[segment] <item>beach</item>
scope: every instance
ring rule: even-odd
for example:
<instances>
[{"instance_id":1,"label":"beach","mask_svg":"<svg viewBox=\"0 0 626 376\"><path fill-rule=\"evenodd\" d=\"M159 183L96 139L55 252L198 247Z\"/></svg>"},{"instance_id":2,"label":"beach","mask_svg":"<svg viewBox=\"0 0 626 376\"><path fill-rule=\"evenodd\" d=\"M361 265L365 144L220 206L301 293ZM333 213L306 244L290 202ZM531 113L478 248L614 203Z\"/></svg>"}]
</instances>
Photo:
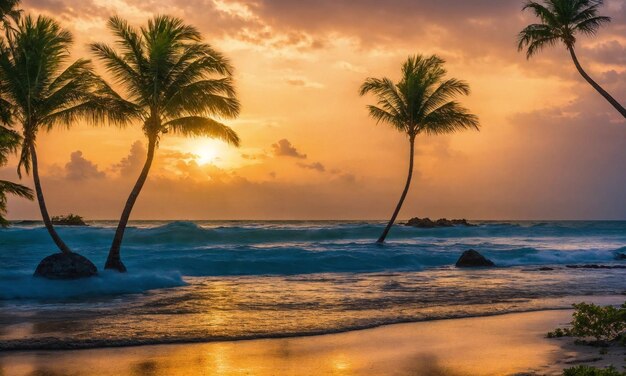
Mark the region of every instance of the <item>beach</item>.
<instances>
[{"instance_id":1,"label":"beach","mask_svg":"<svg viewBox=\"0 0 626 376\"><path fill-rule=\"evenodd\" d=\"M0 354L2 375L111 375L298 374L500 375L524 372L558 375L568 359L598 357L598 348L572 347L570 339L545 339L546 333L570 321L572 303L583 302L617 306L625 301L626 273L623 262L615 258L626 242L626 222L477 222L478 226L426 229L398 226L384 247L371 242L382 226L381 222L351 221L183 221L132 221L123 258L129 273L102 271L94 278L70 281L51 281L31 276L35 264L50 251L46 231L37 223L16 224L3 232L3 239L15 252L0 254L0 262L7 266L0 273ZM114 228L110 222L91 222L89 227L59 228L60 233L96 263L102 264ZM497 267L469 269L454 267L455 260L467 249L476 249L494 262ZM598 263L605 268L584 267Z\"/></svg>"},{"instance_id":2,"label":"beach","mask_svg":"<svg viewBox=\"0 0 626 376\"><path fill-rule=\"evenodd\" d=\"M616 349L605 355L599 356L597 347L573 346L571 339L546 339L545 333L570 321L572 310L554 310L500 315L487 317L454 319L392 325L371 329L335 334L278 339L267 339L190 344L145 346L65 351L0 352L0 372L3 376L110 375L362 375L511 375L516 374L559 375L561 370L574 364L607 365L624 365L624 348ZM603 358L592 362L585 361L593 358Z\"/></svg>"}]
</instances>

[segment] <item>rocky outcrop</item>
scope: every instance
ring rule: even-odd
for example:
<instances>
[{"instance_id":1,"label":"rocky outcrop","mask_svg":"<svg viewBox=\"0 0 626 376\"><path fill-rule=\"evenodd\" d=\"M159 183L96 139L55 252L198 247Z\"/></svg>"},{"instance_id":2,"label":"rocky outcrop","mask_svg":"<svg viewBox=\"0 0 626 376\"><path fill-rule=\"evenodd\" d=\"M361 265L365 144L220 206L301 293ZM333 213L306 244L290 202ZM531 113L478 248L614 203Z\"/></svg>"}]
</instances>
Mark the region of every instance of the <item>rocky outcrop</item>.
<instances>
[{"instance_id":1,"label":"rocky outcrop","mask_svg":"<svg viewBox=\"0 0 626 376\"><path fill-rule=\"evenodd\" d=\"M89 226L85 223L84 218L78 215L70 214L69 215L63 216L54 216L51 220L53 225L72 226Z\"/></svg>"},{"instance_id":2,"label":"rocky outcrop","mask_svg":"<svg viewBox=\"0 0 626 376\"><path fill-rule=\"evenodd\" d=\"M626 269L626 265L609 265L589 264L586 264L582 265L566 265L567 268L574 269Z\"/></svg>"},{"instance_id":3,"label":"rocky outcrop","mask_svg":"<svg viewBox=\"0 0 626 376\"><path fill-rule=\"evenodd\" d=\"M443 218L434 221L428 218L420 218L416 217L410 219L406 224L406 226L421 228L451 227L458 226L476 226L471 224L465 219L454 219L450 220Z\"/></svg>"},{"instance_id":4,"label":"rocky outcrop","mask_svg":"<svg viewBox=\"0 0 626 376\"><path fill-rule=\"evenodd\" d=\"M460 268L477 267L492 267L496 265L490 260L486 258L478 252L472 249L471 249L464 252L463 253L458 260L455 265Z\"/></svg>"},{"instance_id":5,"label":"rocky outcrop","mask_svg":"<svg viewBox=\"0 0 626 376\"><path fill-rule=\"evenodd\" d=\"M67 280L91 277L97 275L97 268L93 263L83 256L76 253L55 253L45 258L40 262L35 271L34 276L58 280Z\"/></svg>"}]
</instances>

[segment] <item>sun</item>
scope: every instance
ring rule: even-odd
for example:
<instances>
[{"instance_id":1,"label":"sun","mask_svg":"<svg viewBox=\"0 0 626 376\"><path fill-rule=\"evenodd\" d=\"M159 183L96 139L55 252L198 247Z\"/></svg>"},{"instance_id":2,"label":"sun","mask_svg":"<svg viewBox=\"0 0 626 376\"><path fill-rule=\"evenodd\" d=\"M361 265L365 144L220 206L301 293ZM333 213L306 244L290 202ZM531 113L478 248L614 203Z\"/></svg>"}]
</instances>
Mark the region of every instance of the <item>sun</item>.
<instances>
[{"instance_id":1,"label":"sun","mask_svg":"<svg viewBox=\"0 0 626 376\"><path fill-rule=\"evenodd\" d=\"M199 142L194 145L192 153L196 155L197 159L196 158L197 163L202 165L211 163L215 161L219 154L218 148L213 142L209 141L202 141L204 142Z\"/></svg>"}]
</instances>

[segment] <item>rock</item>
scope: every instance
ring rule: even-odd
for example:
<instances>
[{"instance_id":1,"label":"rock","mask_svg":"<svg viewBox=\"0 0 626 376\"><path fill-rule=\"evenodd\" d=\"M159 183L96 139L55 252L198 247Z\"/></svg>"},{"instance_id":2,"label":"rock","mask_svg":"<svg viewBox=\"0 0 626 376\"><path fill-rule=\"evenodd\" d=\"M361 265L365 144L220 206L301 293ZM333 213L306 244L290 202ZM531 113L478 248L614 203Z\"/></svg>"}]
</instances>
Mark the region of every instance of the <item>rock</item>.
<instances>
[{"instance_id":1,"label":"rock","mask_svg":"<svg viewBox=\"0 0 626 376\"><path fill-rule=\"evenodd\" d=\"M411 218L406 224L406 226L409 226L421 228L434 228L435 226L435 222L434 222L428 218L426 218L420 219L422 218L414 217L416 218Z\"/></svg>"},{"instance_id":2,"label":"rock","mask_svg":"<svg viewBox=\"0 0 626 376\"><path fill-rule=\"evenodd\" d=\"M490 260L481 255L480 253L472 249L471 249L464 252L460 257L456 263L456 267L491 267L496 265Z\"/></svg>"},{"instance_id":3,"label":"rock","mask_svg":"<svg viewBox=\"0 0 626 376\"><path fill-rule=\"evenodd\" d=\"M63 216L53 216L51 220L53 225L72 226L89 226L85 223L84 218L78 215L70 214L69 215Z\"/></svg>"},{"instance_id":4,"label":"rock","mask_svg":"<svg viewBox=\"0 0 626 376\"><path fill-rule=\"evenodd\" d=\"M468 223L466 219L454 219L450 220L443 218L434 221L428 218L420 218L416 217L410 219L406 224L406 226L410 226L420 228L452 227L460 225L465 226L476 226Z\"/></svg>"},{"instance_id":5,"label":"rock","mask_svg":"<svg viewBox=\"0 0 626 376\"><path fill-rule=\"evenodd\" d=\"M547 267L541 267L536 270L541 271L553 271L554 269L555 268Z\"/></svg>"},{"instance_id":6,"label":"rock","mask_svg":"<svg viewBox=\"0 0 626 376\"><path fill-rule=\"evenodd\" d=\"M626 260L626 254L622 253L618 253L616 254L615 255L615 259L618 260Z\"/></svg>"},{"instance_id":7,"label":"rock","mask_svg":"<svg viewBox=\"0 0 626 376\"><path fill-rule=\"evenodd\" d=\"M566 265L567 268L576 269L626 269L626 265L606 265L590 264L587 264L583 265Z\"/></svg>"},{"instance_id":8,"label":"rock","mask_svg":"<svg viewBox=\"0 0 626 376\"><path fill-rule=\"evenodd\" d=\"M40 262L35 271L34 276L50 279L55 279L66 280L84 278L97 275L97 268L93 263L83 256L76 253L55 253L45 258Z\"/></svg>"}]
</instances>

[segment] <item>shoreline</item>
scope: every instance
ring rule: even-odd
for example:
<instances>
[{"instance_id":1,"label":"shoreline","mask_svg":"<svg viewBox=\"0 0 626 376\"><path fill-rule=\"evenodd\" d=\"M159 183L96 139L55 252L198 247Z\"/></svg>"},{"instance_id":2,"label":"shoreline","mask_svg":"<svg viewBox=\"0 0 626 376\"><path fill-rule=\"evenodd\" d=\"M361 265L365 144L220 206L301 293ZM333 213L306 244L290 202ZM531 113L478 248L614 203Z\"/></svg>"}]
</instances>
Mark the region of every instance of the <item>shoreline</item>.
<instances>
[{"instance_id":1,"label":"shoreline","mask_svg":"<svg viewBox=\"0 0 626 376\"><path fill-rule=\"evenodd\" d=\"M73 350L7 351L0 353L0 373L4 376L19 376L36 374L107 375L129 374L144 375L200 375L209 373L224 375L247 374L263 375L278 374L345 374L374 375L378 374L475 375L513 374L518 373L550 375L559 375L561 369L575 365L572 361L598 358L598 348L574 345L572 339L546 339L546 332L571 321L571 310L547 310L476 317L393 324L342 333L271 339L257 339L201 343L169 344ZM604 366L619 358L608 354L603 360L585 364Z\"/></svg>"},{"instance_id":2,"label":"shoreline","mask_svg":"<svg viewBox=\"0 0 626 376\"><path fill-rule=\"evenodd\" d=\"M125 342L125 340L120 340L118 344L109 342L105 344L84 342L77 345L67 345L63 344L56 346L43 346L29 345L22 347L7 348L0 342L0 355L13 352L25 352L48 351L55 352L125 348L155 346L208 344L233 342L233 343L250 341L267 340L277 340L335 335L372 330L390 326L418 324L454 320L485 318L508 315L541 312L566 311L572 311L572 308L538 308L526 310L492 313L488 313L464 316L436 318L436 317L418 320L410 320L368 325L350 328L332 329L334 330L300 333L277 333L273 335L248 336L234 337L192 338L170 339L166 338L155 340L151 340L132 342ZM33 342L32 338L24 341L27 342ZM605 298L611 298L614 296L608 296Z\"/></svg>"}]
</instances>

